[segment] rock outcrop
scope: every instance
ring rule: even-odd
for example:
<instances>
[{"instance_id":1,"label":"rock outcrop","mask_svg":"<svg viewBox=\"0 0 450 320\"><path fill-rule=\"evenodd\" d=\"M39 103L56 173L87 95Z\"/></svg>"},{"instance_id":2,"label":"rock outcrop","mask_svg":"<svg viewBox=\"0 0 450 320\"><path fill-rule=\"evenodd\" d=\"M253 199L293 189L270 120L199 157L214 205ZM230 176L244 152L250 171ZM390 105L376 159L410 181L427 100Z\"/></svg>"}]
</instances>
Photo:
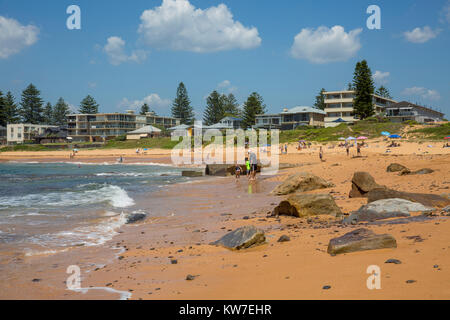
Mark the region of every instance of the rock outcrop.
<instances>
[{"instance_id":1,"label":"rock outcrop","mask_svg":"<svg viewBox=\"0 0 450 320\"><path fill-rule=\"evenodd\" d=\"M391 163L387 168L387 172L400 172L406 169L407 171L408 169L408 168L400 164L396 163Z\"/></svg>"},{"instance_id":2,"label":"rock outcrop","mask_svg":"<svg viewBox=\"0 0 450 320\"><path fill-rule=\"evenodd\" d=\"M132 213L127 216L126 217L126 224L129 224L136 223L136 222L144 220L147 216L145 213Z\"/></svg>"},{"instance_id":3,"label":"rock outcrop","mask_svg":"<svg viewBox=\"0 0 450 320\"><path fill-rule=\"evenodd\" d=\"M182 176L185 177L201 177L203 176L203 172L201 171L182 171Z\"/></svg>"},{"instance_id":4,"label":"rock outcrop","mask_svg":"<svg viewBox=\"0 0 450 320\"><path fill-rule=\"evenodd\" d=\"M349 195L350 198L367 197L367 193L374 189L378 189L387 188L385 187L377 184L374 179L369 173L365 172L355 172L353 177L352 180L352 188Z\"/></svg>"},{"instance_id":5,"label":"rock outcrop","mask_svg":"<svg viewBox=\"0 0 450 320\"><path fill-rule=\"evenodd\" d=\"M291 175L281 184L276 187L272 192L272 194L279 195L285 195L293 193L297 191L301 192L312 191L312 190L330 188L335 186L334 184L312 174L306 172L302 172L297 174Z\"/></svg>"},{"instance_id":6,"label":"rock outcrop","mask_svg":"<svg viewBox=\"0 0 450 320\"><path fill-rule=\"evenodd\" d=\"M399 175L416 175L429 174L434 172L434 170L433 169L425 168L415 171L412 171L406 168L400 172Z\"/></svg>"},{"instance_id":7,"label":"rock outcrop","mask_svg":"<svg viewBox=\"0 0 450 320\"><path fill-rule=\"evenodd\" d=\"M285 200L280 202L280 204L273 210L273 215L284 215L298 217L305 217L319 215L329 215L338 217L342 215L340 208L336 204L334 198L329 194L309 194L297 193L290 196Z\"/></svg>"},{"instance_id":8,"label":"rock outcrop","mask_svg":"<svg viewBox=\"0 0 450 320\"><path fill-rule=\"evenodd\" d=\"M253 226L246 226L237 229L227 234L220 239L210 244L217 245L225 247L232 250L239 250L247 248L265 243L265 238L264 231L260 230Z\"/></svg>"},{"instance_id":9,"label":"rock outcrop","mask_svg":"<svg viewBox=\"0 0 450 320\"><path fill-rule=\"evenodd\" d=\"M361 251L369 250L373 250L387 248L396 248L397 244L395 239L392 235L388 234L383 234L379 235L368 229L362 228L348 233L340 237L336 238L330 240L327 253L335 255L340 254Z\"/></svg>"},{"instance_id":10,"label":"rock outcrop","mask_svg":"<svg viewBox=\"0 0 450 320\"><path fill-rule=\"evenodd\" d=\"M442 208L450 204L450 200L435 194L431 194L411 193L399 191L394 190L385 188L386 189L375 189L370 191L367 195L368 199L368 203L374 202L378 200L387 199L391 199L395 198L408 200L414 202L420 203L425 206L438 208Z\"/></svg>"}]
</instances>

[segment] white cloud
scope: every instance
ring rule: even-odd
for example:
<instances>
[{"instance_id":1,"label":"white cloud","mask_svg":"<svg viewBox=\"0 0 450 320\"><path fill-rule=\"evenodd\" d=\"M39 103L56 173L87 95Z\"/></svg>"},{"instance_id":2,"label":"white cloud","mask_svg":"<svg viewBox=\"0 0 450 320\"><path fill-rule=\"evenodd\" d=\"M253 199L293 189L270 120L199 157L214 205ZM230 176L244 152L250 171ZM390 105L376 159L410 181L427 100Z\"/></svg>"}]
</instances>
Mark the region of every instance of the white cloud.
<instances>
[{"instance_id":1,"label":"white cloud","mask_svg":"<svg viewBox=\"0 0 450 320\"><path fill-rule=\"evenodd\" d=\"M103 48L108 57L111 64L116 66L128 61L139 63L145 60L147 57L147 53L141 50L133 51L131 55L127 55L125 52L125 41L119 37L114 36L107 38L107 43Z\"/></svg>"},{"instance_id":2,"label":"white cloud","mask_svg":"<svg viewBox=\"0 0 450 320\"><path fill-rule=\"evenodd\" d=\"M232 83L228 80L226 80L222 81L222 82L218 84L218 88L225 88L230 86L231 84Z\"/></svg>"},{"instance_id":3,"label":"white cloud","mask_svg":"<svg viewBox=\"0 0 450 320\"><path fill-rule=\"evenodd\" d=\"M200 53L221 51L235 49L251 49L257 47L261 44L261 38L259 37L257 28L253 27L245 27L238 21L233 20L233 15L225 4L210 7L204 10L195 8L188 0L163 0L162 5L151 10L144 11L141 16L141 22L138 31L141 35L143 42L153 47L161 49L168 49L180 51L188 51Z\"/></svg>"},{"instance_id":4,"label":"white cloud","mask_svg":"<svg viewBox=\"0 0 450 320\"><path fill-rule=\"evenodd\" d=\"M450 23L450 0L448 0L446 4L444 6L440 14L441 15L440 22L445 23L445 22Z\"/></svg>"},{"instance_id":5,"label":"white cloud","mask_svg":"<svg viewBox=\"0 0 450 320\"><path fill-rule=\"evenodd\" d=\"M31 25L25 26L21 25L18 21L0 16L0 59L5 59L14 54L19 53L23 49L36 43L38 39L39 29L35 26Z\"/></svg>"},{"instance_id":6,"label":"white cloud","mask_svg":"<svg viewBox=\"0 0 450 320\"><path fill-rule=\"evenodd\" d=\"M292 57L299 59L305 59L311 62L320 64L325 63L341 61L345 61L354 56L361 47L359 35L362 31L361 28L353 30L347 33L342 26L337 25L331 28L325 26L321 26L315 30L308 28L302 29L300 33L295 36L291 51Z\"/></svg>"},{"instance_id":7,"label":"white cloud","mask_svg":"<svg viewBox=\"0 0 450 320\"><path fill-rule=\"evenodd\" d=\"M88 82L89 89L90 88L96 88L97 87L97 83L95 82Z\"/></svg>"},{"instance_id":8,"label":"white cloud","mask_svg":"<svg viewBox=\"0 0 450 320\"><path fill-rule=\"evenodd\" d=\"M428 26L426 26L422 28L418 27L412 30L413 31L408 31L404 32L404 36L407 41L414 43L424 43L432 39L437 37L437 36L440 32L440 30L436 29L437 30L433 30Z\"/></svg>"},{"instance_id":9,"label":"white cloud","mask_svg":"<svg viewBox=\"0 0 450 320\"><path fill-rule=\"evenodd\" d=\"M223 81L217 85L217 88L222 91L223 90L224 90L228 93L232 93L236 91L237 91L238 88L236 86L232 86L232 85L231 81L227 80L225 80Z\"/></svg>"},{"instance_id":10,"label":"white cloud","mask_svg":"<svg viewBox=\"0 0 450 320\"><path fill-rule=\"evenodd\" d=\"M422 87L410 87L412 88L407 88L403 90L402 94L406 96L420 97L421 98L427 100L438 100L440 99L440 95L438 91L437 90L429 89Z\"/></svg>"},{"instance_id":11,"label":"white cloud","mask_svg":"<svg viewBox=\"0 0 450 320\"><path fill-rule=\"evenodd\" d=\"M166 114L172 102L168 99L163 99L157 93L153 93L140 100L135 100L131 101L127 98L123 98L121 102L119 103L118 107L132 110L139 111L143 104L146 103L148 104L150 109L160 114Z\"/></svg>"},{"instance_id":12,"label":"white cloud","mask_svg":"<svg viewBox=\"0 0 450 320\"><path fill-rule=\"evenodd\" d=\"M377 70L373 75L373 79L376 83L381 84L386 84L388 81L389 75L390 77L390 72L385 72L379 71Z\"/></svg>"}]
</instances>

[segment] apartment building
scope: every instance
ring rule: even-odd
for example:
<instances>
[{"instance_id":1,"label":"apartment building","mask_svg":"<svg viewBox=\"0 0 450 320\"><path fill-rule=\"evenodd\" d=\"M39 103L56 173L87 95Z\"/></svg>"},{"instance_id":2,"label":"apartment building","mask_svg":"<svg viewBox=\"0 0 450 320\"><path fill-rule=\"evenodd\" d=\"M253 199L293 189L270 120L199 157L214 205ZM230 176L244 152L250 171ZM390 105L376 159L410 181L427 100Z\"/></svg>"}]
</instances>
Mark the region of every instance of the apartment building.
<instances>
[{"instance_id":1,"label":"apartment building","mask_svg":"<svg viewBox=\"0 0 450 320\"><path fill-rule=\"evenodd\" d=\"M114 138L118 136L125 135L129 132L136 130L148 125L160 125L166 128L171 127L180 123L178 119L167 117L162 117L150 112L145 115L137 115L132 111L130 110L125 113L112 113L90 114L72 114L67 117L68 123L68 135L75 141L81 141L100 142L105 140Z\"/></svg>"},{"instance_id":2,"label":"apartment building","mask_svg":"<svg viewBox=\"0 0 450 320\"><path fill-rule=\"evenodd\" d=\"M306 126L304 125L319 127L323 127L326 113L320 109L314 108L307 106L299 106L289 109L284 109L281 113L277 114L265 114L256 116L256 123L254 128L274 129L289 130L293 130L300 126Z\"/></svg>"},{"instance_id":3,"label":"apartment building","mask_svg":"<svg viewBox=\"0 0 450 320\"><path fill-rule=\"evenodd\" d=\"M46 125L24 124L7 124L7 143L10 144L22 144L22 143L34 140L34 138L44 133L47 128L57 128L57 126Z\"/></svg>"},{"instance_id":4,"label":"apartment building","mask_svg":"<svg viewBox=\"0 0 450 320\"><path fill-rule=\"evenodd\" d=\"M324 111L326 112L325 121L325 127L333 127L338 125L341 123L353 123L359 120L354 114L354 106L353 106L355 95L355 91L331 91L329 92L324 92L326 107ZM396 103L397 101L372 94L375 114L380 115L385 113L386 108Z\"/></svg>"},{"instance_id":5,"label":"apartment building","mask_svg":"<svg viewBox=\"0 0 450 320\"><path fill-rule=\"evenodd\" d=\"M0 125L0 144L6 144L7 140L7 128Z\"/></svg>"},{"instance_id":6,"label":"apartment building","mask_svg":"<svg viewBox=\"0 0 450 320\"><path fill-rule=\"evenodd\" d=\"M402 122L412 120L421 123L426 123L443 121L444 114L433 109L411 103L406 101L403 101L392 105L386 108L386 116L393 122Z\"/></svg>"}]
</instances>

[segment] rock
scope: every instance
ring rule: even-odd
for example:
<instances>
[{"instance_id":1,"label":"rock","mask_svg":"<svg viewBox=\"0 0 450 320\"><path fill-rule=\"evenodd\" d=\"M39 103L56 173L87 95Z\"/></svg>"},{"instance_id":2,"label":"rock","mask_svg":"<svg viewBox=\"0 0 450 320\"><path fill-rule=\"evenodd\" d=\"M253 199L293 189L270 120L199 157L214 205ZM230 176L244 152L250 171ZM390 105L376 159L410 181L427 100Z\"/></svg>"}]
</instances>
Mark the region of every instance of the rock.
<instances>
[{"instance_id":1,"label":"rock","mask_svg":"<svg viewBox=\"0 0 450 320\"><path fill-rule=\"evenodd\" d=\"M416 175L429 174L434 172L434 170L432 169L426 168L415 171L413 171L413 172L406 168L400 172L400 175Z\"/></svg>"},{"instance_id":2,"label":"rock","mask_svg":"<svg viewBox=\"0 0 450 320\"><path fill-rule=\"evenodd\" d=\"M205 175L212 176L223 176L234 175L235 171L236 165L232 164L233 165L227 164L208 164L206 167L205 171ZM240 164L241 170L241 174L246 174L247 170L246 165L244 164ZM257 172L261 172L261 166L259 163L257 167Z\"/></svg>"},{"instance_id":3,"label":"rock","mask_svg":"<svg viewBox=\"0 0 450 320\"><path fill-rule=\"evenodd\" d=\"M332 286L326 285L325 286L324 285L322 289L324 290L328 290L332 288L330 287Z\"/></svg>"},{"instance_id":4,"label":"rock","mask_svg":"<svg viewBox=\"0 0 450 320\"><path fill-rule=\"evenodd\" d=\"M340 237L336 238L330 240L327 252L330 254L338 254L354 252L359 251L372 250L386 248L396 248L397 244L395 239L392 235L388 234L384 234L378 235L368 229L362 228L350 232Z\"/></svg>"},{"instance_id":5,"label":"rock","mask_svg":"<svg viewBox=\"0 0 450 320\"><path fill-rule=\"evenodd\" d=\"M203 176L203 172L199 171L182 171L182 176L185 177L201 177Z\"/></svg>"},{"instance_id":6,"label":"rock","mask_svg":"<svg viewBox=\"0 0 450 320\"><path fill-rule=\"evenodd\" d=\"M407 284L411 284L417 282L416 280L407 280L406 282Z\"/></svg>"},{"instance_id":7,"label":"rock","mask_svg":"<svg viewBox=\"0 0 450 320\"><path fill-rule=\"evenodd\" d=\"M352 188L349 195L350 198L365 197L366 197L367 193L374 189L378 188L381 189L386 187L377 184L374 179L369 173L365 172L355 172L353 177L352 180Z\"/></svg>"},{"instance_id":8,"label":"rock","mask_svg":"<svg viewBox=\"0 0 450 320\"><path fill-rule=\"evenodd\" d=\"M387 264L391 264L389 263L396 264L401 264L402 262L400 260L396 259L389 259L384 262Z\"/></svg>"},{"instance_id":9,"label":"rock","mask_svg":"<svg viewBox=\"0 0 450 320\"><path fill-rule=\"evenodd\" d=\"M126 218L126 224L131 224L145 219L147 215L143 213L130 213Z\"/></svg>"},{"instance_id":10,"label":"rock","mask_svg":"<svg viewBox=\"0 0 450 320\"><path fill-rule=\"evenodd\" d=\"M178 264L178 261L175 259L171 259L171 264Z\"/></svg>"},{"instance_id":11,"label":"rock","mask_svg":"<svg viewBox=\"0 0 450 320\"><path fill-rule=\"evenodd\" d=\"M402 171L406 169L408 169L408 168L400 164L396 163L391 163L387 168L387 172L398 172Z\"/></svg>"},{"instance_id":12,"label":"rock","mask_svg":"<svg viewBox=\"0 0 450 320\"><path fill-rule=\"evenodd\" d=\"M397 217L409 217L411 212L429 212L434 211L434 208L430 208L418 203L403 199L397 199L384 199L375 201L361 207L358 211L354 212L348 217L344 219L343 223L350 223L353 221L359 222L364 221L373 221Z\"/></svg>"},{"instance_id":13,"label":"rock","mask_svg":"<svg viewBox=\"0 0 450 320\"><path fill-rule=\"evenodd\" d=\"M450 205L448 206L447 206L441 210L444 212L449 213L450 213Z\"/></svg>"},{"instance_id":14,"label":"rock","mask_svg":"<svg viewBox=\"0 0 450 320\"><path fill-rule=\"evenodd\" d=\"M186 278L187 281L191 281L195 279L196 277L196 276L188 274L186 277Z\"/></svg>"},{"instance_id":15,"label":"rock","mask_svg":"<svg viewBox=\"0 0 450 320\"><path fill-rule=\"evenodd\" d=\"M286 235L282 235L278 240L278 242L286 242L290 241L290 237Z\"/></svg>"},{"instance_id":16,"label":"rock","mask_svg":"<svg viewBox=\"0 0 450 320\"><path fill-rule=\"evenodd\" d=\"M403 192L385 188L381 189L375 189L370 191L367 195L369 203L379 200L386 199L390 199L394 198L403 199L423 204L424 206L441 208L450 205L450 200L437 195L431 194L427 194L413 193Z\"/></svg>"},{"instance_id":17,"label":"rock","mask_svg":"<svg viewBox=\"0 0 450 320\"><path fill-rule=\"evenodd\" d=\"M336 204L334 198L329 194L307 194L297 193L290 196L276 207L273 212L274 215L285 215L297 217L306 217L316 215L329 215L337 217L342 215L340 208Z\"/></svg>"},{"instance_id":18,"label":"rock","mask_svg":"<svg viewBox=\"0 0 450 320\"><path fill-rule=\"evenodd\" d=\"M440 195L440 196L449 200L450 200L450 193L444 193Z\"/></svg>"},{"instance_id":19,"label":"rock","mask_svg":"<svg viewBox=\"0 0 450 320\"><path fill-rule=\"evenodd\" d=\"M40 282L43 280L41 279L36 278L31 280L33 281L31 282L36 282L34 283L39 282Z\"/></svg>"},{"instance_id":20,"label":"rock","mask_svg":"<svg viewBox=\"0 0 450 320\"><path fill-rule=\"evenodd\" d=\"M227 248L233 250L239 250L247 248L265 243L265 236L263 231L258 229L253 226L244 226L233 231L227 234L220 239L210 244L219 245Z\"/></svg>"},{"instance_id":21,"label":"rock","mask_svg":"<svg viewBox=\"0 0 450 320\"><path fill-rule=\"evenodd\" d=\"M319 177L306 172L302 172L297 174L291 175L281 184L276 187L272 192L272 194L279 195L285 195L296 192L296 191L303 192L319 189L322 189L334 187L335 185Z\"/></svg>"}]
</instances>

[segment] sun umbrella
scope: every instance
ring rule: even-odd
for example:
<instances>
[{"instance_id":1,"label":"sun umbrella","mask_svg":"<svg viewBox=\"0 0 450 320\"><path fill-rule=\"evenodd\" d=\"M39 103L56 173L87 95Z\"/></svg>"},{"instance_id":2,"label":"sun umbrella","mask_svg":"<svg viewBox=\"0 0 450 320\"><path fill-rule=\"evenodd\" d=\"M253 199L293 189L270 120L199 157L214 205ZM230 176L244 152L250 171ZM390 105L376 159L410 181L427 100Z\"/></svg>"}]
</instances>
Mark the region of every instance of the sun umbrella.
<instances>
[{"instance_id":1,"label":"sun umbrella","mask_svg":"<svg viewBox=\"0 0 450 320\"><path fill-rule=\"evenodd\" d=\"M389 138L397 139L402 137L400 135L392 134L394 135L390 135Z\"/></svg>"},{"instance_id":2,"label":"sun umbrella","mask_svg":"<svg viewBox=\"0 0 450 320\"><path fill-rule=\"evenodd\" d=\"M358 140L364 140L368 139L368 137L362 136L361 136L356 139Z\"/></svg>"},{"instance_id":3,"label":"sun umbrella","mask_svg":"<svg viewBox=\"0 0 450 320\"><path fill-rule=\"evenodd\" d=\"M447 139L446 140L450 139L450 136L448 136L443 139Z\"/></svg>"},{"instance_id":4,"label":"sun umbrella","mask_svg":"<svg viewBox=\"0 0 450 320\"><path fill-rule=\"evenodd\" d=\"M385 136L389 136L392 134L388 133L390 132L385 131L381 132L381 135Z\"/></svg>"},{"instance_id":5,"label":"sun umbrella","mask_svg":"<svg viewBox=\"0 0 450 320\"><path fill-rule=\"evenodd\" d=\"M355 140L358 138L353 137L349 137L345 140Z\"/></svg>"},{"instance_id":6,"label":"sun umbrella","mask_svg":"<svg viewBox=\"0 0 450 320\"><path fill-rule=\"evenodd\" d=\"M345 140L347 139L343 137L342 137L338 138L338 140L342 140L340 141Z\"/></svg>"}]
</instances>

